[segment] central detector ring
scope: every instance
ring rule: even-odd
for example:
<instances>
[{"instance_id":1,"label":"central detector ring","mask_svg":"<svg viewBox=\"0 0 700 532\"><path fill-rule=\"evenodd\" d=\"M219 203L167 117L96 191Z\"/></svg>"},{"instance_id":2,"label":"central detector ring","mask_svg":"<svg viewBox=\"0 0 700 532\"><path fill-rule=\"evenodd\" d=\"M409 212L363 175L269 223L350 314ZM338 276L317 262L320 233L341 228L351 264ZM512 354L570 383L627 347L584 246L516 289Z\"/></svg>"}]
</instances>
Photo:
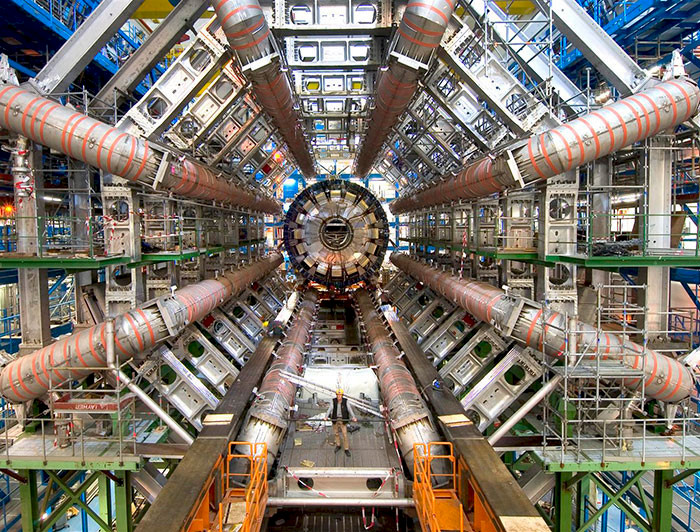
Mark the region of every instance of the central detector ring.
<instances>
[{"instance_id":1,"label":"central detector ring","mask_svg":"<svg viewBox=\"0 0 700 532\"><path fill-rule=\"evenodd\" d=\"M320 181L301 191L289 206L284 225L284 243L291 265L297 273L309 280L326 286L341 289L376 276L383 262L389 239L389 226L384 207L368 189L347 180L333 179Z\"/></svg>"},{"instance_id":2,"label":"central detector ring","mask_svg":"<svg viewBox=\"0 0 700 532\"><path fill-rule=\"evenodd\" d=\"M320 239L324 246L333 251L339 251L348 247L353 242L353 229L348 220L340 216L334 216L323 221L320 230Z\"/></svg>"}]
</instances>

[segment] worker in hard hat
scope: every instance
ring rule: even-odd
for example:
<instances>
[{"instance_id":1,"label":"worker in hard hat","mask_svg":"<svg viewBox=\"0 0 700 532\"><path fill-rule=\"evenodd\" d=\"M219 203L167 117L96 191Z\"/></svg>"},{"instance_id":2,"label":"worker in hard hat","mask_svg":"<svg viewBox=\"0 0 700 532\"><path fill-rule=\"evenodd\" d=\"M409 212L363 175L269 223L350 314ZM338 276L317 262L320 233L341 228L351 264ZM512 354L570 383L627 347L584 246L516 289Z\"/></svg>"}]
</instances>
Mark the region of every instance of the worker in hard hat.
<instances>
[{"instance_id":1,"label":"worker in hard hat","mask_svg":"<svg viewBox=\"0 0 700 532\"><path fill-rule=\"evenodd\" d=\"M333 427L336 447L335 452L339 452L341 448L340 435L342 431L344 447L346 456L351 456L349 448L349 443L347 429L347 423L351 420L357 423L357 419L351 405L344 396L344 390L339 387L336 391L336 396L332 401L325 415L325 419L330 419L333 423Z\"/></svg>"}]
</instances>

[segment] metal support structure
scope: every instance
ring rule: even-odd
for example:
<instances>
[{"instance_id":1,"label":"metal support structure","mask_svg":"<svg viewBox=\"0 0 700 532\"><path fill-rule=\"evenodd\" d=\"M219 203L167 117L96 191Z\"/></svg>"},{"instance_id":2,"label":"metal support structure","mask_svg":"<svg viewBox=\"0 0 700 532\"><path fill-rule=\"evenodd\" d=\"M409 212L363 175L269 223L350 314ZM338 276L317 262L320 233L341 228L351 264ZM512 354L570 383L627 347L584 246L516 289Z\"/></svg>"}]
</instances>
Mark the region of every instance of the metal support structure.
<instances>
[{"instance_id":1,"label":"metal support structure","mask_svg":"<svg viewBox=\"0 0 700 532\"><path fill-rule=\"evenodd\" d=\"M561 174L683 123L697 113L700 102L700 88L689 78L679 78L667 81L541 134L535 135L496 155L488 155L468 165L458 174L409 197L404 196L391 203L391 212L397 215L421 208L457 200L483 197L515 187L520 187Z\"/></svg>"},{"instance_id":2,"label":"metal support structure","mask_svg":"<svg viewBox=\"0 0 700 532\"><path fill-rule=\"evenodd\" d=\"M649 140L643 173L648 184L648 191L640 200L640 211L646 210L646 216L640 220L640 232L644 218L646 218L646 246L651 251L656 250L660 253L671 253L672 217L671 211L673 183L671 141L670 137L659 136ZM646 285L646 289L641 291L640 304L647 309L642 318L642 326L653 341L658 336L666 337L669 328L670 276L670 268L661 266L653 266L640 269L639 283Z\"/></svg>"},{"instance_id":3,"label":"metal support structure","mask_svg":"<svg viewBox=\"0 0 700 532\"><path fill-rule=\"evenodd\" d=\"M105 113L115 105L119 105L123 100L127 99L143 79L193 25L208 8L208 3L201 0L181 0L153 31L148 37L145 42L134 51L129 58L100 90L97 94L94 101L94 107L104 109Z\"/></svg>"},{"instance_id":4,"label":"metal support structure","mask_svg":"<svg viewBox=\"0 0 700 532\"><path fill-rule=\"evenodd\" d=\"M25 137L15 135L12 150L12 171L14 183L14 207L17 241L17 253L28 257L41 255L42 221L44 217L44 202L40 195L43 190L43 179L39 171L41 164L41 150ZM22 341L20 345L20 354L26 354L51 342L51 323L49 307L48 278L48 270L35 268L23 268L18 270L18 285L21 331Z\"/></svg>"},{"instance_id":5,"label":"metal support structure","mask_svg":"<svg viewBox=\"0 0 700 532\"><path fill-rule=\"evenodd\" d=\"M116 356L119 361L124 361L139 353L144 353L166 338L179 334L188 324L200 320L213 309L239 294L249 285L277 268L282 262L282 256L276 253L233 272L225 272L216 280L212 279L191 285L176 291L172 296L162 296L115 318L115 341L118 352ZM54 386L71 379L84 377L106 366L106 351L109 343L105 341L106 324L104 323L70 336L7 365L0 374L0 392L6 398L14 402L23 402L43 395Z\"/></svg>"},{"instance_id":6,"label":"metal support structure","mask_svg":"<svg viewBox=\"0 0 700 532\"><path fill-rule=\"evenodd\" d=\"M272 468L278 449L286 434L290 412L294 401L297 385L281 375L283 373L290 373L298 377L303 362L303 358L316 315L319 293L314 289L308 289L299 303L296 315L283 344L276 354L276 358L265 375L255 400L251 406L247 422L236 439L254 444L265 442L268 454L268 467Z\"/></svg>"},{"instance_id":7,"label":"metal support structure","mask_svg":"<svg viewBox=\"0 0 700 532\"><path fill-rule=\"evenodd\" d=\"M165 189L179 195L197 199L218 201L253 210L274 214L281 210L280 203L258 190L232 184L226 174L200 163L196 159L186 156L174 158L172 154L134 135L120 131L106 124L11 84L0 84L0 125L13 132L27 136L34 141L134 183L141 183L156 189Z\"/></svg>"},{"instance_id":8,"label":"metal support structure","mask_svg":"<svg viewBox=\"0 0 700 532\"><path fill-rule=\"evenodd\" d=\"M550 10L556 26L567 38L589 61L624 96L628 96L638 91L649 79L647 74L588 14L575 0L537 0L533 3L544 15L549 16Z\"/></svg>"},{"instance_id":9,"label":"metal support structure","mask_svg":"<svg viewBox=\"0 0 700 532\"><path fill-rule=\"evenodd\" d=\"M252 82L253 90L261 106L271 117L295 160L302 174L309 178L316 176L315 165L308 140L302 127L295 101L295 96L286 71L282 70L279 54L275 50L270 30L258 0L211 0L212 4L228 41L240 64L244 75Z\"/></svg>"},{"instance_id":10,"label":"metal support structure","mask_svg":"<svg viewBox=\"0 0 700 532\"><path fill-rule=\"evenodd\" d=\"M554 514L554 532L571 532L573 515L573 486L568 486L567 482L573 477L573 473L566 472L556 473L555 487L553 498Z\"/></svg>"},{"instance_id":11,"label":"metal support structure","mask_svg":"<svg viewBox=\"0 0 700 532\"><path fill-rule=\"evenodd\" d=\"M560 358L567 348L567 332L569 328L564 315L535 305L519 297L506 295L501 289L476 281L458 278L447 273L441 272L401 254L393 253L390 259L397 267L459 305L478 319L496 325L503 334L515 338L555 359ZM669 402L678 402L690 396L695 389L695 377L692 369L675 359L651 350L618 336L605 335L608 358L617 361L623 366L643 372L646 396ZM597 329L590 325L577 321L576 330L578 352L592 353L585 358L594 359L599 341ZM641 378L622 379L622 384L633 391L641 387ZM645 363L647 357L658 364Z\"/></svg>"},{"instance_id":12,"label":"metal support structure","mask_svg":"<svg viewBox=\"0 0 700 532\"><path fill-rule=\"evenodd\" d=\"M355 160L354 174L363 179L369 173L393 126L406 109L418 88L418 80L427 69L434 49L438 47L454 10L454 4L446 0L432 0L422 3L408 3L397 32L397 39L388 56L388 67L381 75L377 83L373 109L368 120L368 126Z\"/></svg>"},{"instance_id":13,"label":"metal support structure","mask_svg":"<svg viewBox=\"0 0 700 532\"><path fill-rule=\"evenodd\" d=\"M145 0L111 0L98 4L83 23L79 26L71 36L51 58L37 75L29 82L43 94L63 93L67 91L78 76L87 66L101 49L136 11Z\"/></svg>"},{"instance_id":14,"label":"metal support structure","mask_svg":"<svg viewBox=\"0 0 700 532\"><path fill-rule=\"evenodd\" d=\"M380 315L372 298L366 290L360 288L354 295L360 315L366 329L367 340L377 368L381 392L389 412L389 417L396 432L400 450L408 468L412 471L414 443L428 444L441 439L435 429L431 414L421 396L414 379L403 361L397 347L392 343L385 324Z\"/></svg>"}]
</instances>

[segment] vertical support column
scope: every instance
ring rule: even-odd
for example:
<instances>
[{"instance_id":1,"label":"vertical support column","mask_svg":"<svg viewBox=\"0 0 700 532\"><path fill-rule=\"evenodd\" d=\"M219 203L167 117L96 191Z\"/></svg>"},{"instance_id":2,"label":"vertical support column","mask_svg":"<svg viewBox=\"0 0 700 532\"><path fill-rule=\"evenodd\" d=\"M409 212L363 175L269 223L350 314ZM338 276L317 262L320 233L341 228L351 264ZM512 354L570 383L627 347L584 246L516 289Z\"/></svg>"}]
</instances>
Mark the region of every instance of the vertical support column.
<instances>
[{"instance_id":1,"label":"vertical support column","mask_svg":"<svg viewBox=\"0 0 700 532\"><path fill-rule=\"evenodd\" d=\"M41 255L41 235L43 231L44 207L39 191L42 187L42 179L36 173L37 168L41 168L41 150L34 146L26 137L14 136L12 159L12 170L14 185L14 201L18 254L35 257ZM49 344L51 340L48 286L48 273L46 269L32 268L18 268L18 282L22 341L20 345L20 354L32 352L39 348Z\"/></svg>"},{"instance_id":2,"label":"vertical support column","mask_svg":"<svg viewBox=\"0 0 700 532\"><path fill-rule=\"evenodd\" d=\"M21 523L23 532L30 532L34 531L39 520L37 477L35 470L21 470L17 473L27 479L26 483L20 484L19 488L21 508Z\"/></svg>"},{"instance_id":3,"label":"vertical support column","mask_svg":"<svg viewBox=\"0 0 700 532\"><path fill-rule=\"evenodd\" d=\"M609 238L611 233L611 215L610 192L609 186L611 185L611 161L609 157L605 157L594 162L590 166L588 179L593 190L591 200L591 214L592 218L590 226L590 237L594 240L598 238ZM609 284L609 272L595 269L589 269L586 271L591 273L591 285Z\"/></svg>"},{"instance_id":4,"label":"vertical support column","mask_svg":"<svg viewBox=\"0 0 700 532\"><path fill-rule=\"evenodd\" d=\"M90 256L94 255L93 245L92 222L90 169L88 165L73 159L67 158L68 166L69 200L71 215L73 219L71 224L72 240L75 246L75 252L86 253ZM85 301L85 287L92 284L96 281L95 271L90 270L74 274L76 313L76 322L80 325L93 325L97 323L94 319Z\"/></svg>"},{"instance_id":5,"label":"vertical support column","mask_svg":"<svg viewBox=\"0 0 700 532\"><path fill-rule=\"evenodd\" d=\"M133 528L131 508L132 500L131 473L128 471L114 471L115 475L119 478L121 484L115 483L115 510L116 532L132 532Z\"/></svg>"},{"instance_id":6,"label":"vertical support column","mask_svg":"<svg viewBox=\"0 0 700 532\"><path fill-rule=\"evenodd\" d=\"M566 486L566 483L573 477L573 473L567 472L555 473L554 506L555 513L554 516L554 532L571 532L573 513L573 492L571 488Z\"/></svg>"},{"instance_id":7,"label":"vertical support column","mask_svg":"<svg viewBox=\"0 0 700 532\"><path fill-rule=\"evenodd\" d=\"M674 474L674 470L656 470L654 473L654 494L652 516L652 530L655 532L671 532L672 528L673 498L673 487L667 485L667 481L672 478Z\"/></svg>"},{"instance_id":8,"label":"vertical support column","mask_svg":"<svg viewBox=\"0 0 700 532\"><path fill-rule=\"evenodd\" d=\"M646 244L648 250L671 248L671 181L672 175L671 138L666 135L649 139L649 146L646 182L648 183L647 199L647 220ZM640 269L639 283L647 285L642 304L647 308L644 318L643 328L650 332L665 331L669 328L667 323L669 303L669 267L652 266ZM659 335L653 334L652 340Z\"/></svg>"},{"instance_id":9,"label":"vertical support column","mask_svg":"<svg viewBox=\"0 0 700 532\"><path fill-rule=\"evenodd\" d=\"M98 509L100 518L107 523L112 523L112 515L111 480L104 474L99 476L98 481L99 508Z\"/></svg>"}]
</instances>

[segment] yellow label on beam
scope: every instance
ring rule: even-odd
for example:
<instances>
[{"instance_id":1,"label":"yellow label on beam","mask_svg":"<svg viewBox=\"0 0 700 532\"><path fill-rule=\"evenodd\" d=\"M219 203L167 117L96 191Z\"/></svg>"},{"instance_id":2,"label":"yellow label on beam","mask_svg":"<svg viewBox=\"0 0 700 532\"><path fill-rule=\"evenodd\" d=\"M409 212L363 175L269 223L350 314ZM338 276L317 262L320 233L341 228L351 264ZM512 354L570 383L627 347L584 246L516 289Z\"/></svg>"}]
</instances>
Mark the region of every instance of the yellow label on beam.
<instances>
[{"instance_id":1,"label":"yellow label on beam","mask_svg":"<svg viewBox=\"0 0 700 532\"><path fill-rule=\"evenodd\" d=\"M535 7L532 1L528 0L506 0L502 1L496 1L495 3L503 10L507 13L511 15L523 15L532 13L534 11Z\"/></svg>"},{"instance_id":2,"label":"yellow label on beam","mask_svg":"<svg viewBox=\"0 0 700 532\"><path fill-rule=\"evenodd\" d=\"M160 19L164 18L173 10L174 6L169 0L145 0L135 13L132 18L137 19ZM203 18L211 18L214 12L206 11L203 16Z\"/></svg>"}]
</instances>

